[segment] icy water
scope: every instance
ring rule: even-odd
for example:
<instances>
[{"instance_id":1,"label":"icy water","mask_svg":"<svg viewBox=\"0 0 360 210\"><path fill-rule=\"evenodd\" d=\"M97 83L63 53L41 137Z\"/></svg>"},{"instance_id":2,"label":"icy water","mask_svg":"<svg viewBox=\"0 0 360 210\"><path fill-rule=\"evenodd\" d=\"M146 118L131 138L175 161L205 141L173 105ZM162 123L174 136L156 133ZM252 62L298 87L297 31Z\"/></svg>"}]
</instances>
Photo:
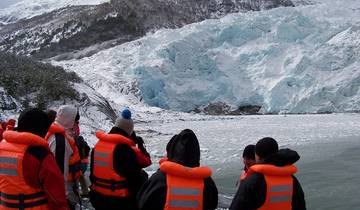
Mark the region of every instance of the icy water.
<instances>
[{"instance_id":1,"label":"icy water","mask_svg":"<svg viewBox=\"0 0 360 210\"><path fill-rule=\"evenodd\" d=\"M278 140L280 146L290 148L298 151L301 157L297 164L299 171L296 175L301 183L305 194L308 209L318 210L327 209L341 210L352 209L360 209L360 199L358 199L358 193L360 169L360 114L338 114L336 115L318 115L258 116L230 117L210 120L202 119L192 121L178 120L168 123L163 123L148 125L141 125L143 135L147 135L148 147L155 159L161 156L164 152L167 141L175 134L185 128L192 128L200 140L202 155L202 164L208 165L213 169L215 181L221 194L220 206L225 207L230 203L231 197L236 191L235 183L243 166L241 159L242 150L247 144L254 143L259 139L266 136L271 136ZM157 170L157 164L148 170ZM152 134L146 134L150 130Z\"/></svg>"},{"instance_id":2,"label":"icy water","mask_svg":"<svg viewBox=\"0 0 360 210\"><path fill-rule=\"evenodd\" d=\"M154 164L146 170L151 173L158 169L157 160L163 156L167 142L173 135L186 128L193 129L197 135L201 146L202 164L210 166L213 170L213 177L220 193L219 200L219 207L225 208L230 204L233 194L237 191L235 184L243 167L241 158L242 150L247 144L254 143L259 139L266 136L271 136L278 140L280 147L286 147L296 150L300 154L301 158L296 165L300 171L296 174L304 190L308 210L341 210L360 209L360 200L358 196L358 189L360 185L360 114L334 114L330 115L293 115L283 116L279 115L263 116L245 116L212 118L205 116L200 116L194 120L180 119L165 119L149 123L135 124L139 134L144 137L148 150L151 152Z\"/></svg>"}]
</instances>

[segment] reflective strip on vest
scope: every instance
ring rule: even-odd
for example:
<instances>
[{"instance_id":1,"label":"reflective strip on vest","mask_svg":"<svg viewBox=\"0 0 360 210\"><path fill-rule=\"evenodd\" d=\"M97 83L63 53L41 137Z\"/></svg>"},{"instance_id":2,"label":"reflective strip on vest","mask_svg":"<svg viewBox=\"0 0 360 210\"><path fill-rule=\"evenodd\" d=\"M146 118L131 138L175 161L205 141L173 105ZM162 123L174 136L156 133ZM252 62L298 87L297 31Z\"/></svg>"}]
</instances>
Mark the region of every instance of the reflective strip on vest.
<instances>
[{"instance_id":1,"label":"reflective strip on vest","mask_svg":"<svg viewBox=\"0 0 360 210\"><path fill-rule=\"evenodd\" d=\"M271 192L290 192L291 190L291 186L289 185L279 185L275 186L271 186L270 191Z\"/></svg>"},{"instance_id":2,"label":"reflective strip on vest","mask_svg":"<svg viewBox=\"0 0 360 210\"><path fill-rule=\"evenodd\" d=\"M200 205L198 200L184 200L177 198L178 199L171 198L171 199L169 203L171 208L199 208ZM200 196L200 189L194 188L185 188L171 187L170 191L170 195L179 196Z\"/></svg>"},{"instance_id":3,"label":"reflective strip on vest","mask_svg":"<svg viewBox=\"0 0 360 210\"><path fill-rule=\"evenodd\" d=\"M271 186L270 188L270 192L274 192L277 193L281 192L282 193L286 193L291 194L291 186L289 185L278 185L274 186ZM288 195L271 195L270 198L270 203L283 202L287 202L291 201L291 197Z\"/></svg>"},{"instance_id":4,"label":"reflective strip on vest","mask_svg":"<svg viewBox=\"0 0 360 210\"><path fill-rule=\"evenodd\" d=\"M0 164L10 164L17 165L18 161L16 158L4 157L0 157Z\"/></svg>"},{"instance_id":5,"label":"reflective strip on vest","mask_svg":"<svg viewBox=\"0 0 360 210\"><path fill-rule=\"evenodd\" d=\"M17 169L9 168L0 168L0 174L11 176L18 176L18 174Z\"/></svg>"},{"instance_id":6,"label":"reflective strip on vest","mask_svg":"<svg viewBox=\"0 0 360 210\"><path fill-rule=\"evenodd\" d=\"M270 203L282 202L286 202L291 201L291 199L289 195L274 195L270 197Z\"/></svg>"},{"instance_id":7,"label":"reflective strip on vest","mask_svg":"<svg viewBox=\"0 0 360 210\"><path fill-rule=\"evenodd\" d=\"M109 163L105 161L98 160L94 160L94 166L108 167L109 165Z\"/></svg>"},{"instance_id":8,"label":"reflective strip on vest","mask_svg":"<svg viewBox=\"0 0 360 210\"><path fill-rule=\"evenodd\" d=\"M200 194L200 189L192 188L178 188L172 187L170 192L172 195L183 196L199 196Z\"/></svg>"},{"instance_id":9,"label":"reflective strip on vest","mask_svg":"<svg viewBox=\"0 0 360 210\"><path fill-rule=\"evenodd\" d=\"M4 157L0 157L0 164L12 165L16 167L16 168L10 168L2 166L0 166L0 174L11 176L18 176L18 172L17 169L18 160L16 158Z\"/></svg>"},{"instance_id":10,"label":"reflective strip on vest","mask_svg":"<svg viewBox=\"0 0 360 210\"><path fill-rule=\"evenodd\" d=\"M96 157L104 158L108 158L109 156L109 154L108 153L100 152L96 151L94 155Z\"/></svg>"},{"instance_id":11,"label":"reflective strip on vest","mask_svg":"<svg viewBox=\"0 0 360 210\"><path fill-rule=\"evenodd\" d=\"M170 207L175 208L199 208L199 201L195 200L170 200Z\"/></svg>"}]
</instances>

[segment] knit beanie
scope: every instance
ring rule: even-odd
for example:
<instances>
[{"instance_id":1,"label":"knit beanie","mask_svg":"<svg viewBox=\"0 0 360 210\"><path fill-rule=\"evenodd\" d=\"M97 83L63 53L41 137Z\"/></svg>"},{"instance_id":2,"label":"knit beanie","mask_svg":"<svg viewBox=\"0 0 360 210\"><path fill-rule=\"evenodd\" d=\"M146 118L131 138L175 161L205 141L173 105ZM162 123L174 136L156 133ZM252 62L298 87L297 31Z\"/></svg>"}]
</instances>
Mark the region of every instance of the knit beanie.
<instances>
[{"instance_id":1,"label":"knit beanie","mask_svg":"<svg viewBox=\"0 0 360 210\"><path fill-rule=\"evenodd\" d=\"M265 159L271 155L277 153L278 151L278 143L273 138L269 137L265 137L265 138L260 139L257 143L255 147L255 151L256 153L260 158Z\"/></svg>"},{"instance_id":2,"label":"knit beanie","mask_svg":"<svg viewBox=\"0 0 360 210\"><path fill-rule=\"evenodd\" d=\"M29 109L22 112L19 117L18 120L18 124L17 131L22 132L28 132L39 136L43 138L45 137L51 124L51 122L46 113L36 108L32 108L34 109Z\"/></svg>"},{"instance_id":3,"label":"knit beanie","mask_svg":"<svg viewBox=\"0 0 360 210\"><path fill-rule=\"evenodd\" d=\"M120 116L116 119L115 126L125 131L128 135L129 136L131 136L132 133L134 128L134 124L132 119L131 118L131 111L127 108L125 108L120 114Z\"/></svg>"},{"instance_id":4,"label":"knit beanie","mask_svg":"<svg viewBox=\"0 0 360 210\"><path fill-rule=\"evenodd\" d=\"M244 150L243 152L243 156L242 154L243 158L245 158L255 160L255 145L250 144L252 145L247 145Z\"/></svg>"}]
</instances>

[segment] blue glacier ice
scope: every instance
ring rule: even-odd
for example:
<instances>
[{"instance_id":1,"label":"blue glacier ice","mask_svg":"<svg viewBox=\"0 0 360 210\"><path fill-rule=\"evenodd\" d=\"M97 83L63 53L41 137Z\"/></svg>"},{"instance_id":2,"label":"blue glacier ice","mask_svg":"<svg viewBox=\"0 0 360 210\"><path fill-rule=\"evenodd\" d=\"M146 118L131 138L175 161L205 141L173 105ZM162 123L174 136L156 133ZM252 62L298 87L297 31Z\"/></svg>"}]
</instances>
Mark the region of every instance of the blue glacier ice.
<instances>
[{"instance_id":1,"label":"blue glacier ice","mask_svg":"<svg viewBox=\"0 0 360 210\"><path fill-rule=\"evenodd\" d=\"M173 30L163 29L138 40L115 47L98 53L89 58L54 63L77 72L90 84L106 86L106 97L115 98L119 96L118 86L133 86L129 89L137 89L144 102L152 106L179 111L189 111L206 106L210 103L223 102L234 108L245 105L259 105L263 113L277 113L281 112L298 113L336 112L360 111L360 2L353 0L345 1L338 0L291 8L279 8L267 11L232 14L218 20L208 20Z\"/></svg>"}]
</instances>

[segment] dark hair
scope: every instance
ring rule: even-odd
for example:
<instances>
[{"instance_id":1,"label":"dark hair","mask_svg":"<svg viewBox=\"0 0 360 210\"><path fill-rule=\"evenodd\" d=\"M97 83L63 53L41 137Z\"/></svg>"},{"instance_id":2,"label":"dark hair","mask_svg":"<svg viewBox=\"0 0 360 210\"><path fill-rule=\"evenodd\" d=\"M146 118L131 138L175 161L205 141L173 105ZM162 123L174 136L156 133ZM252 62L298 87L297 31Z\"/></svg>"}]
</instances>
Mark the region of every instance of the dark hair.
<instances>
[{"instance_id":1,"label":"dark hair","mask_svg":"<svg viewBox=\"0 0 360 210\"><path fill-rule=\"evenodd\" d=\"M22 132L29 132L44 138L51 124L51 122L48 117L46 113L41 110L37 108L31 108L33 109L28 109L22 112L19 117L17 131Z\"/></svg>"},{"instance_id":2,"label":"dark hair","mask_svg":"<svg viewBox=\"0 0 360 210\"><path fill-rule=\"evenodd\" d=\"M53 122L55 121L57 113L56 111L50 109L49 111L48 109L46 113L50 121Z\"/></svg>"},{"instance_id":3,"label":"dark hair","mask_svg":"<svg viewBox=\"0 0 360 210\"><path fill-rule=\"evenodd\" d=\"M166 146L166 152L168 153L170 149L170 148L172 145L174 140L177 136L178 135L174 135L169 141Z\"/></svg>"},{"instance_id":4,"label":"dark hair","mask_svg":"<svg viewBox=\"0 0 360 210\"><path fill-rule=\"evenodd\" d=\"M273 138L269 137L265 137L265 138L260 139L257 143L255 147L255 151L258 156L263 159L265 159L271 155L278 152L278 143Z\"/></svg>"},{"instance_id":5,"label":"dark hair","mask_svg":"<svg viewBox=\"0 0 360 210\"><path fill-rule=\"evenodd\" d=\"M255 160L255 145L251 144L252 145L247 145L244 150L243 152L243 156L242 154L243 158L245 158Z\"/></svg>"}]
</instances>

